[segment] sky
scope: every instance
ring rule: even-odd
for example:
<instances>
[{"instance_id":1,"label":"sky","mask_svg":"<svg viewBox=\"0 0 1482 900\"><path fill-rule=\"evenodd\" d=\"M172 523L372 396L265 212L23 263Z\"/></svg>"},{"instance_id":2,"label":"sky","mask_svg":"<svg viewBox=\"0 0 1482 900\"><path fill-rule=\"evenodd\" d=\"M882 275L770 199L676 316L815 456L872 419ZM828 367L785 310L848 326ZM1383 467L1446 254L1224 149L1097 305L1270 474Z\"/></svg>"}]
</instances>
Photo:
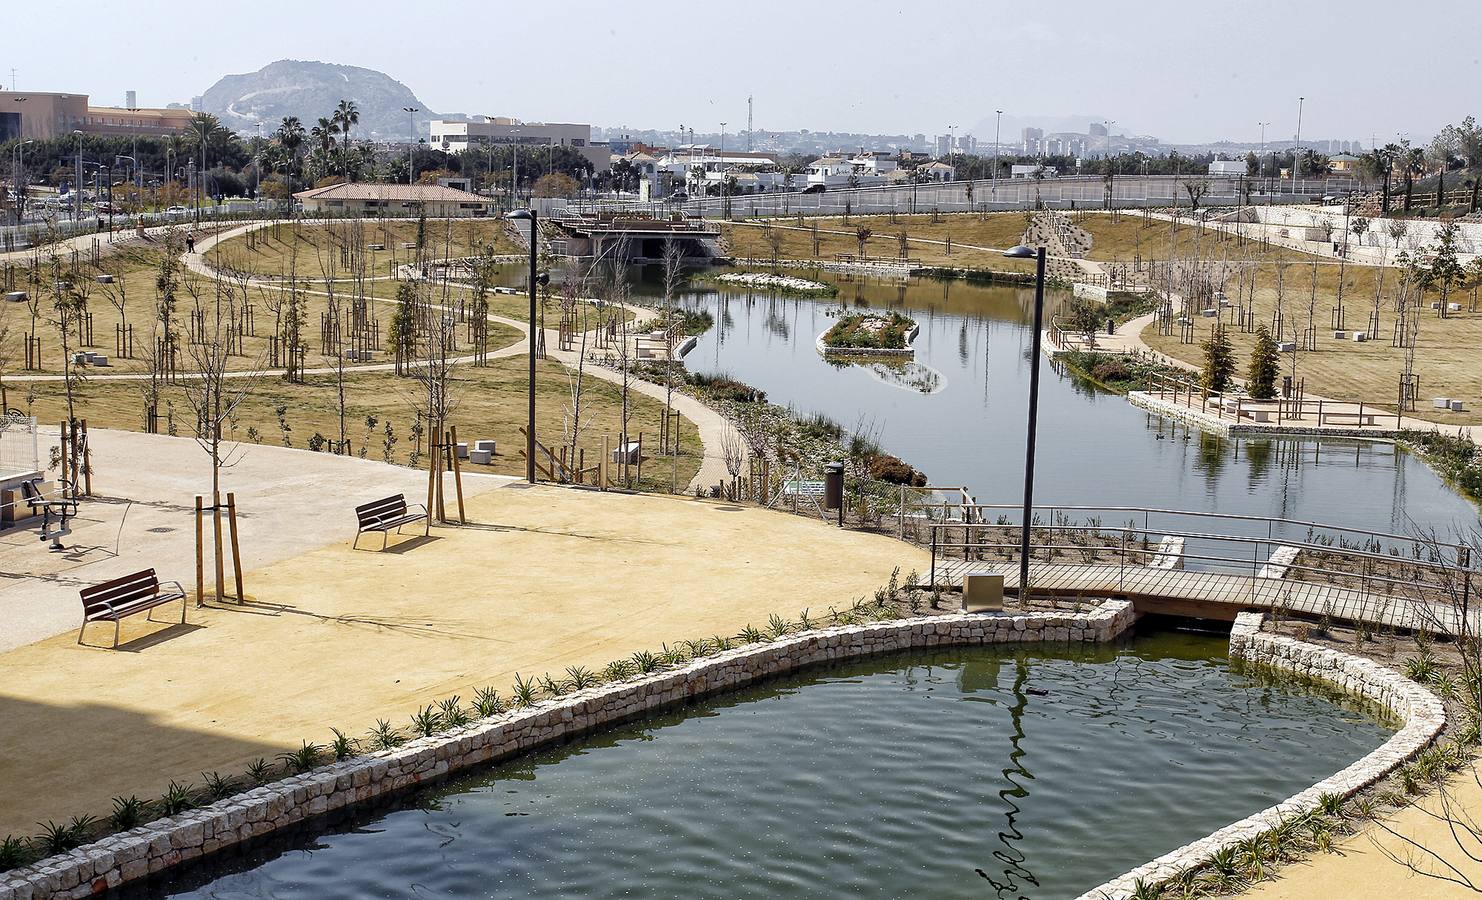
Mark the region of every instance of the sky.
<instances>
[{"instance_id":1,"label":"sky","mask_svg":"<svg viewBox=\"0 0 1482 900\"><path fill-rule=\"evenodd\" d=\"M994 109L1004 109L1005 141L1025 118L1080 115L1113 120L1116 133L1150 134L1174 143L1258 139L1264 121L1268 138L1292 138L1301 95L1303 137L1390 141L1402 134L1417 142L1482 107L1482 41L1482 6L1478 0L1355 0L1319 7L1262 0L1010 3L993 0L782 2L605 3L595 0L456 2L269 0L231 6L158 0L131 6L80 0L62 18L48 4L24 3L3 18L18 38L0 42L0 78L24 90L87 91L96 104L123 104L124 90L135 89L141 106L190 101L225 74L250 72L283 57L377 68L409 86L431 110L639 128L693 127L699 133L744 129L748 95L754 96L756 129L938 134L953 130L990 139ZM1409 52L1377 54L1375 47L1407 32ZM73 21L89 23L81 48L64 33Z\"/></svg>"}]
</instances>

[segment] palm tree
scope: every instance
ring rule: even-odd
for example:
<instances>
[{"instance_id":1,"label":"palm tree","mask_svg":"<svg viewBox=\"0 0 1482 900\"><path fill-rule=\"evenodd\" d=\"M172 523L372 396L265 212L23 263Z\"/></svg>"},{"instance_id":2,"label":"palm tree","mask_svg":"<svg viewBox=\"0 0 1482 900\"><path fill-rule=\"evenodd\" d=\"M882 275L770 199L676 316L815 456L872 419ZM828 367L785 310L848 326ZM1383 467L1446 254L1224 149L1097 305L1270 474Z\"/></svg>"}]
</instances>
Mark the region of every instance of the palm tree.
<instances>
[{"instance_id":1,"label":"palm tree","mask_svg":"<svg viewBox=\"0 0 1482 900\"><path fill-rule=\"evenodd\" d=\"M210 113L200 112L193 117L188 128L188 132L195 144L200 158L200 169L198 181L198 204L204 200L207 168L207 150L215 144L225 141L230 135L230 131L223 126L217 117Z\"/></svg>"},{"instance_id":2,"label":"palm tree","mask_svg":"<svg viewBox=\"0 0 1482 900\"><path fill-rule=\"evenodd\" d=\"M1421 148L1410 147L1407 141L1402 143L1402 152L1400 161L1405 180L1405 194L1404 211L1408 214L1411 210L1414 175L1423 173L1425 165L1425 154Z\"/></svg>"},{"instance_id":3,"label":"palm tree","mask_svg":"<svg viewBox=\"0 0 1482 900\"><path fill-rule=\"evenodd\" d=\"M311 136L318 142L320 151L323 156L327 157L335 141L335 136L338 130L336 123L327 117L320 117L311 131Z\"/></svg>"},{"instance_id":4,"label":"palm tree","mask_svg":"<svg viewBox=\"0 0 1482 900\"><path fill-rule=\"evenodd\" d=\"M298 150L305 140L305 129L298 117L294 116L288 116L283 118L276 132L276 137L279 143L289 154L290 175L298 158Z\"/></svg>"},{"instance_id":5,"label":"palm tree","mask_svg":"<svg viewBox=\"0 0 1482 900\"><path fill-rule=\"evenodd\" d=\"M358 108L354 101L341 99L333 114L333 119L339 127L340 132L345 136L345 143L348 144L352 128L358 124L360 118Z\"/></svg>"}]
</instances>

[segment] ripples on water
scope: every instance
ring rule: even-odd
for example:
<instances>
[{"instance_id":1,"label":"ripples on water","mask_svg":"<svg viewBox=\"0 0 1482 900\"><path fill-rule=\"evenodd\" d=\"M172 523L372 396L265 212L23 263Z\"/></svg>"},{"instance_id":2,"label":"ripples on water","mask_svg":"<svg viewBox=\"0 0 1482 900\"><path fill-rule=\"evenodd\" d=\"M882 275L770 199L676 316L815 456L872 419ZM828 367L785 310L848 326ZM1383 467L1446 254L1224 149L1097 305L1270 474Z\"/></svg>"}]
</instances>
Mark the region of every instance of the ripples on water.
<instances>
[{"instance_id":1,"label":"ripples on water","mask_svg":"<svg viewBox=\"0 0 1482 900\"><path fill-rule=\"evenodd\" d=\"M1223 640L1165 633L1144 637L1122 651L964 650L878 659L792 678L605 733L586 742L460 779L407 800L402 808L365 815L348 830L262 848L225 866L258 868L232 875L198 871L150 892L220 898L425 897L1071 897L1135 865L1257 810L1341 768L1382 742L1389 731L1363 711L1331 702L1322 691L1263 682L1228 670Z\"/></svg>"}]
</instances>

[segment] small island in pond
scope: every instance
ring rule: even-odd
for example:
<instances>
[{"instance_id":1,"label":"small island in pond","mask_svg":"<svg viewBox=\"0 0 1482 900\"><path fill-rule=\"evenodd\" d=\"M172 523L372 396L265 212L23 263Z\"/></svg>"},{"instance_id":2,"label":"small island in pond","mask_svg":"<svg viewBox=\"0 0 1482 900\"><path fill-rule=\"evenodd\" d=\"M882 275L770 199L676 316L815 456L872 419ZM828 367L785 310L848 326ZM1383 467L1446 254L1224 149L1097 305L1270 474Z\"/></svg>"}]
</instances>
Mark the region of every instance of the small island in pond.
<instances>
[{"instance_id":1,"label":"small island in pond","mask_svg":"<svg viewBox=\"0 0 1482 900\"><path fill-rule=\"evenodd\" d=\"M908 356L914 354L911 345L920 328L913 319L896 312L884 313L848 313L841 315L834 325L820 336L817 343L819 349L825 356L846 355Z\"/></svg>"}]
</instances>

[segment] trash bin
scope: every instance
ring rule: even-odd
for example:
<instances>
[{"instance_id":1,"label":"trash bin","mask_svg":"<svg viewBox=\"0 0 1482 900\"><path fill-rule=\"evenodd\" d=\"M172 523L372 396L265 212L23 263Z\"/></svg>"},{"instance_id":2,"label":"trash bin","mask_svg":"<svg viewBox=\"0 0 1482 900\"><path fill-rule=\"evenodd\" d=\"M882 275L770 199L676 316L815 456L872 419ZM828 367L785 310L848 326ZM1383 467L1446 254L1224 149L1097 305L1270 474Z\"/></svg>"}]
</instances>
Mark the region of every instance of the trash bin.
<instances>
[{"instance_id":1,"label":"trash bin","mask_svg":"<svg viewBox=\"0 0 1482 900\"><path fill-rule=\"evenodd\" d=\"M842 508L843 502L843 463L831 463L825 466L825 479L823 501L824 509L835 510Z\"/></svg>"}]
</instances>

